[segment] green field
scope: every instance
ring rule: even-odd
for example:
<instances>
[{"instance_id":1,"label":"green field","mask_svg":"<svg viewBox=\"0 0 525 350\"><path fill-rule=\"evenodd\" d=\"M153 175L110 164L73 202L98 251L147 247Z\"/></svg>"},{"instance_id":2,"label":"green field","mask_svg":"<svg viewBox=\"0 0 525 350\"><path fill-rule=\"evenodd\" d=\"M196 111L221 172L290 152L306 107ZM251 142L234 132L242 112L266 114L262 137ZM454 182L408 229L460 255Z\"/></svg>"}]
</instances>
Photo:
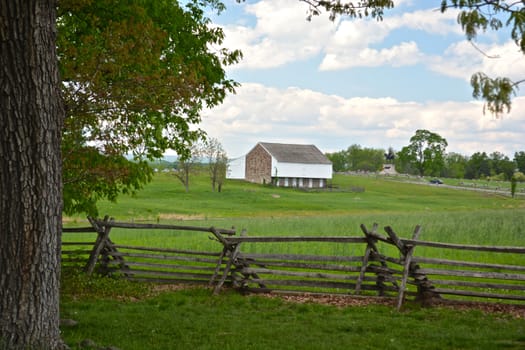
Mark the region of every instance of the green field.
<instances>
[{"instance_id":1,"label":"green field","mask_svg":"<svg viewBox=\"0 0 525 350\"><path fill-rule=\"evenodd\" d=\"M391 306L378 305L341 308L310 304L291 304L280 300L226 293L213 297L208 289L200 289L153 293L151 287L107 279L65 276L62 303L63 317L77 319L81 324L63 330L66 341L74 349L87 348L77 345L85 338L93 339L99 346L114 345L121 349L269 349L336 349L348 346L363 349L493 349L497 348L516 349L525 347L525 320L507 315L483 313L477 310L457 311L445 308L421 309L415 305L398 314ZM213 192L205 174L197 177L187 193L175 177L159 173L151 183L134 197L121 197L117 203L101 202L100 213L122 221L146 222L197 226L246 229L249 236L270 235L333 235L362 236L359 224L390 226L402 237L410 237L415 226L419 223L423 228L420 239L445 242L490 245L525 246L525 199L494 192L481 192L411 183L401 179L366 176L335 175L332 190L314 191L268 187L237 181L227 181L221 193ZM218 243L208 239L208 234L187 235L178 231L114 230L111 234L112 241L152 246L219 249ZM65 221L66 226L87 226L84 217L67 217ZM328 254L354 254L332 245ZM499 261L494 254L486 257L477 253L475 259ZM265 249L254 245L243 245L243 251ZM326 249L318 246L303 245L297 249ZM524 256L514 257L516 264L524 265ZM428 254L440 257L442 253L435 250ZM457 253L463 255L448 258L465 258L466 253ZM281 246L276 249L295 249L288 246ZM428 253L418 248L418 254Z\"/></svg>"},{"instance_id":2,"label":"green field","mask_svg":"<svg viewBox=\"0 0 525 350\"><path fill-rule=\"evenodd\" d=\"M245 229L249 236L310 236L314 235L335 236L363 236L359 225L370 227L375 223L379 224L379 233L384 234L383 226L391 226L402 238L410 238L416 225L422 225L420 240L478 245L525 246L525 197L512 198L506 194L427 185L427 181L417 184L406 182L406 178L336 175L331 190L313 191L257 185L240 181L227 181L221 193L213 192L206 173L194 178L188 194L175 176L163 173L156 175L153 181L134 197L121 197L117 203L101 202L100 213L114 218L118 221L126 221L227 228L235 227L238 231ZM112 229L111 239L116 243L167 248L177 248L218 251L222 249L217 242L208 239L208 234L189 234L178 231ZM309 253L315 251L329 255L345 255L356 253L346 249L358 249L340 245L288 244L275 245L243 244L243 251L260 253L279 251L283 253ZM466 259L471 255L480 260L479 253L453 252L420 247L417 253L430 257L457 259ZM493 263L513 262L520 264L525 263L525 257L519 256L502 256L486 254L486 259ZM85 217L65 218L68 226L86 225ZM384 253L397 254L392 246L383 246ZM66 236L65 241L77 238Z\"/></svg>"},{"instance_id":3,"label":"green field","mask_svg":"<svg viewBox=\"0 0 525 350\"><path fill-rule=\"evenodd\" d=\"M190 190L187 194L176 178L167 174L158 174L153 181L132 199L121 197L118 203L101 203L100 210L102 214L108 214L118 219L130 219L169 220L173 219L263 217L278 216L299 216L379 214L398 214L415 211L420 212L438 211L442 212L487 209L523 208L525 202L491 192L460 191L436 186L415 185L394 178L339 175L335 175L333 182L334 190L308 192L295 189L288 189L252 184L241 181L227 181L220 193L211 191L211 186L205 174L198 177L190 184ZM364 189L364 192L351 192L357 189Z\"/></svg>"},{"instance_id":4,"label":"green field","mask_svg":"<svg viewBox=\"0 0 525 350\"><path fill-rule=\"evenodd\" d=\"M359 224L371 225L376 222L381 226L391 226L403 237L409 237L416 225L423 225L421 239L455 243L503 245L516 245L525 244L525 197L514 199L502 194L491 192L481 192L408 183L390 178L340 175L336 175L333 181L334 189L322 191L304 191L296 189L268 187L239 181L227 181L221 193L211 191L209 180L204 174L196 178L187 193L175 177L168 174L160 174L134 197L120 197L117 203L101 202L100 207L101 216L108 215L119 221L152 222L227 228L247 229L249 235L361 235ZM67 226L85 225L86 221L83 217L64 218ZM364 192L354 192L360 188Z\"/></svg>"}]
</instances>

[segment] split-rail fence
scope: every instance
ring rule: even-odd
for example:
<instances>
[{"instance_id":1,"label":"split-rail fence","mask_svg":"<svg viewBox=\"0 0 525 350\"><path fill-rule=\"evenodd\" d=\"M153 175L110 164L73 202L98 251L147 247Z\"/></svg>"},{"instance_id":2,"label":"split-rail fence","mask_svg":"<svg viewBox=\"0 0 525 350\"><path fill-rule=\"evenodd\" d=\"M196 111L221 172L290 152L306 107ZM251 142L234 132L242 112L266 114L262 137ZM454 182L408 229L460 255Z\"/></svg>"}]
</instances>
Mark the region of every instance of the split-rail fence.
<instances>
[{"instance_id":1,"label":"split-rail fence","mask_svg":"<svg viewBox=\"0 0 525 350\"><path fill-rule=\"evenodd\" d=\"M401 238L391 227L384 227L386 235L379 234L377 223L370 229L361 224L362 236L272 236L256 237L248 236L244 229L238 236L235 229L225 229L171 225L117 222L107 217L102 220L90 218L91 227L75 228L64 228L62 258L64 267L80 265L89 275L96 271L103 274L118 275L131 280L161 283L189 283L208 284L216 294L225 286L231 286L244 292L337 294L393 297L399 310L407 297L429 304L437 300L489 300L522 304L525 300L525 247L512 247L453 244L418 240L421 227L416 226L410 239ZM113 228L129 230L167 230L201 235L204 240L210 238L217 242L215 249L205 251L178 247L149 247L117 243L111 240L110 233ZM461 259L426 257L415 254L417 248L455 251ZM353 255L334 255L323 253L319 247L323 245L337 246L339 251L351 251ZM299 243L303 245L307 253L283 252L283 247ZM76 240L73 235L87 232L92 239ZM254 249L242 251L246 245L256 245L260 253L253 253ZM494 263L494 258L486 259L489 255L498 257L503 263ZM461 260L464 255L471 258Z\"/></svg>"}]
</instances>

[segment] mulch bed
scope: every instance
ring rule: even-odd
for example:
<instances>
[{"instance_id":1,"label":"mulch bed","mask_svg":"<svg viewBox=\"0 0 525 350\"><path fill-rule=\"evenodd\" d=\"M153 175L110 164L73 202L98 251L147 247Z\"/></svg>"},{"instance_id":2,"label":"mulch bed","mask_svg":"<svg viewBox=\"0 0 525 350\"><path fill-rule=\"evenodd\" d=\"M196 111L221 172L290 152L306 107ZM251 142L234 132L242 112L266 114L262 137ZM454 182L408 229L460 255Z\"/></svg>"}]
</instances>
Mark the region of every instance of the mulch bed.
<instances>
[{"instance_id":1,"label":"mulch bed","mask_svg":"<svg viewBox=\"0 0 525 350\"><path fill-rule=\"evenodd\" d=\"M280 298L288 302L301 303L315 303L340 307L355 307L371 305L385 305L395 308L397 300L393 298L343 295L317 294L303 293L305 294L292 294L265 293L257 295L272 298ZM515 304L495 302L474 302L453 300L441 299L433 299L431 307L445 307L452 308L456 310L479 310L485 313L494 313L507 314L520 319L525 319L525 304ZM183 284L171 284L169 285L157 285L154 289L155 292L173 291L191 288L199 288L199 286Z\"/></svg>"},{"instance_id":2,"label":"mulch bed","mask_svg":"<svg viewBox=\"0 0 525 350\"><path fill-rule=\"evenodd\" d=\"M304 303L317 303L341 307L365 306L370 305L384 305L396 307L396 300L391 298L371 297L342 296L336 295L317 295L313 294L293 295L283 295L263 294L269 297L279 297L289 302ZM457 310L469 310L476 309L486 313L495 313L508 314L516 318L525 319L525 304L512 304L492 302L476 302L462 301L441 299L439 300L434 300L431 307L448 307Z\"/></svg>"}]
</instances>

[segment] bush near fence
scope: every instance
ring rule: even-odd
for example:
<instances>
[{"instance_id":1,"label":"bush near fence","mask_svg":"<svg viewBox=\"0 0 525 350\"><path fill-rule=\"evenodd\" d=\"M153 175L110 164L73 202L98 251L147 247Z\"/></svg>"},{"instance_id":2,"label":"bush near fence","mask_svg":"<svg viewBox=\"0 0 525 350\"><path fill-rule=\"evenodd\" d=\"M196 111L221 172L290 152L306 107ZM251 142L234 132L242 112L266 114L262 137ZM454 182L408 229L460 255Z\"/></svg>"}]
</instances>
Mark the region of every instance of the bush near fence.
<instances>
[{"instance_id":1,"label":"bush near fence","mask_svg":"<svg viewBox=\"0 0 525 350\"><path fill-rule=\"evenodd\" d=\"M249 237L244 229L238 236L236 230L173 225L147 224L116 222L107 217L102 220L88 218L92 226L83 228L64 228L64 234L91 233L89 241L81 241L69 238L63 242L62 257L64 268L82 266L86 273L90 274L96 271L103 274L120 276L131 280L161 283L188 283L209 285L216 294L225 286L233 287L243 292L263 293L311 293L377 296L396 298L398 310L407 297L429 304L436 300L458 299L493 300L523 303L525 299L525 264L498 264L472 260L456 260L425 257L414 254L417 247L463 252L467 251L518 257L509 261L524 261L525 247L510 247L452 244L417 240L421 227L416 226L410 239L400 238L391 227L384 227L386 235L379 234L377 223L370 229L361 224L362 236L337 236L277 237L273 236ZM202 235L203 239L213 238L217 243L217 249L206 251L190 250L183 247L163 248L120 244L111 240L110 235L112 227L130 230L173 230ZM308 254L284 253L271 248L272 253L251 253L241 251L246 244L264 245L286 244L305 243L310 250ZM326 244L353 247L345 250L363 253L349 256L319 254L319 244Z\"/></svg>"}]
</instances>

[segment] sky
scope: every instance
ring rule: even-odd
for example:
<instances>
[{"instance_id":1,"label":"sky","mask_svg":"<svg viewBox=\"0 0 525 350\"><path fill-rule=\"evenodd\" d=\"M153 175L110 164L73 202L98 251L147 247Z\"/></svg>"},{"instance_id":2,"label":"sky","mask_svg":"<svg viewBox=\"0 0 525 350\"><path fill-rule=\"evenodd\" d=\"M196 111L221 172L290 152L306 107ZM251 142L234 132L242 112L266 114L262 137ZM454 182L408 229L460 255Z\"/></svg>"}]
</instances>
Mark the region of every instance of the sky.
<instances>
[{"instance_id":1,"label":"sky","mask_svg":"<svg viewBox=\"0 0 525 350\"><path fill-rule=\"evenodd\" d=\"M439 134L448 141L447 151L469 156L476 152L502 152L512 159L515 152L525 151L525 95L520 93L514 98L511 112L497 117L483 111L483 101L473 99L470 81L472 74L481 71L491 77L504 76L517 80L525 78L525 58L511 38L508 31L480 33L474 44L467 41L457 22L457 11L442 13L438 10L441 0L395 0L395 9L386 11L383 20L338 18L332 22L326 13L307 21L308 4L297 0L271 0L249 1L240 4L233 0L226 0L227 9L218 16L209 14L214 24L223 28L225 35L223 47L242 50L244 57L241 62L226 69L228 77L240 83L235 94L228 95L221 105L205 112L200 127L210 136L219 140L231 159L247 154L258 142L314 144L324 153L344 150L355 143L362 147L401 150L419 128Z\"/></svg>"}]
</instances>

